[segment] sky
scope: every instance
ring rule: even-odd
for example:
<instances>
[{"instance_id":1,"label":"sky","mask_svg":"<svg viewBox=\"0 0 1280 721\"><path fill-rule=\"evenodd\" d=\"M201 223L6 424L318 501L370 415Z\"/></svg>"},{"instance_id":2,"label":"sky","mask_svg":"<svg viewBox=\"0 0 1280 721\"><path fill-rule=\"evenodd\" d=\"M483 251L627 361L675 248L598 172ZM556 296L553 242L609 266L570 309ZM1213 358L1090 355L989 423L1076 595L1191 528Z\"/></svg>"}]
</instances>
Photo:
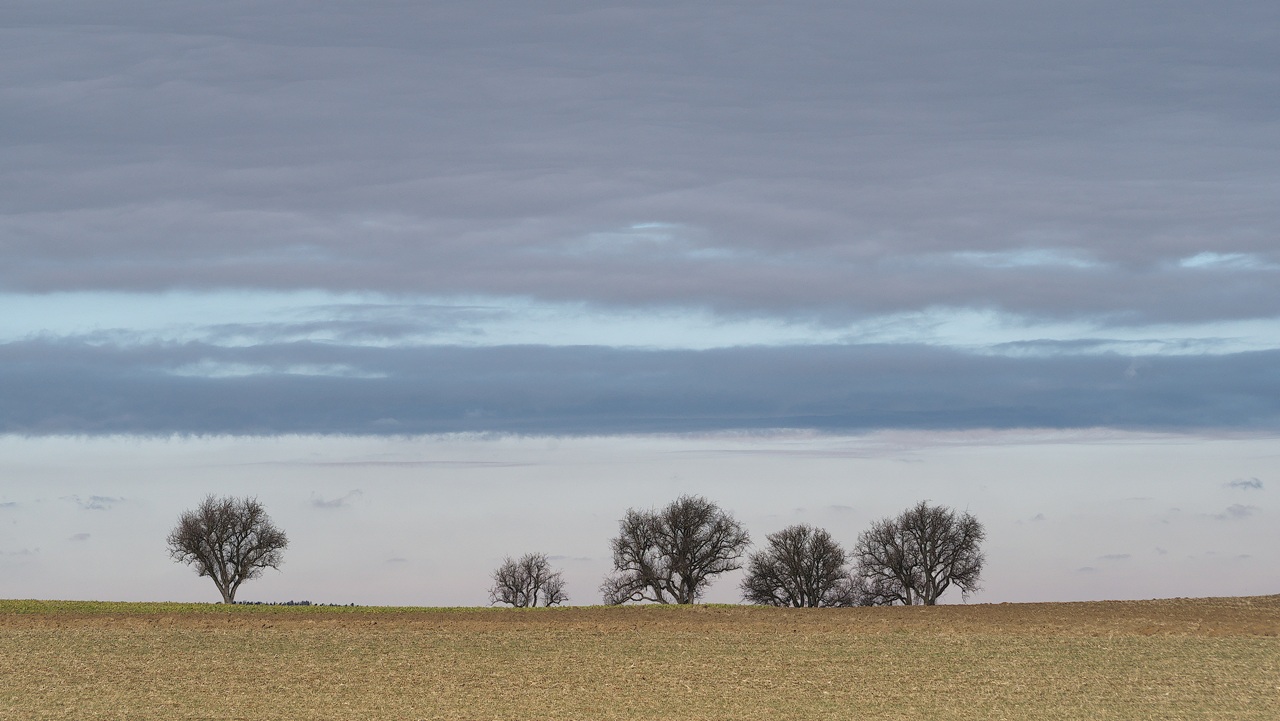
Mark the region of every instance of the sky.
<instances>
[{"instance_id":1,"label":"sky","mask_svg":"<svg viewBox=\"0 0 1280 721\"><path fill-rule=\"evenodd\" d=\"M573 603L594 603L621 514L701 492L742 518L756 541L790 523L821 524L848 546L868 524L925 499L971 511L988 526L988 568L976 602L1274 593L1280 573L1275 496L1280 464L1280 6L1264 2L913 2L691 3L235 1L197 6L129 0L12 1L0 13L0 597L217 600L212 583L169 561L162 540L180 513L208 494L258 495L292 540L283 568L245 586L244 598L350 603L486 604L487 575L506 556L542 550L562 565ZM727 574L707 598L736 602L736 576Z\"/></svg>"}]
</instances>

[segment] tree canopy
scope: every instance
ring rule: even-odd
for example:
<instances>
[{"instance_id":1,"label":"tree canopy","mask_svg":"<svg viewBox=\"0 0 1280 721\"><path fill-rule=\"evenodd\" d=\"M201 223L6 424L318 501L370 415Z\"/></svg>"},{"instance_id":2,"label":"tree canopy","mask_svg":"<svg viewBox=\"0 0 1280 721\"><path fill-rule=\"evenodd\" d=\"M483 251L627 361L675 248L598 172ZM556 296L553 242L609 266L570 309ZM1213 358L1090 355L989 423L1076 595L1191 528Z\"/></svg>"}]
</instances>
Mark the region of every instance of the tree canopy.
<instances>
[{"instance_id":1,"label":"tree canopy","mask_svg":"<svg viewBox=\"0 0 1280 721\"><path fill-rule=\"evenodd\" d=\"M922 501L893 518L881 519L861 534L853 551L860 590L869 603L888 604L892 603L934 605L940 596L954 586L965 596L979 589L980 577L985 558L980 546L985 539L985 531L981 523L967 512L960 514L951 509Z\"/></svg>"},{"instance_id":2,"label":"tree canopy","mask_svg":"<svg viewBox=\"0 0 1280 721\"><path fill-rule=\"evenodd\" d=\"M703 595L713 576L742 567L741 559L750 541L749 535L739 522L705 497L685 495L660 510L629 510L620 522L619 535L612 540L614 574L606 578L601 588L605 604L619 604L631 601L648 601L662 603L691 604Z\"/></svg>"},{"instance_id":3,"label":"tree canopy","mask_svg":"<svg viewBox=\"0 0 1280 721\"><path fill-rule=\"evenodd\" d=\"M856 605L855 587L847 569L847 554L826 530L799 523L766 536L768 547L750 556L745 577L741 585L744 600L754 604L795 607L821 607Z\"/></svg>"},{"instance_id":4,"label":"tree canopy","mask_svg":"<svg viewBox=\"0 0 1280 721\"><path fill-rule=\"evenodd\" d=\"M243 582L261 576L266 567L278 569L283 560L283 551L288 545L287 535L274 525L257 498L216 497L210 494L195 509L183 512L167 539L170 556L177 562L192 565L200 577L211 577L221 594L224 603L234 603L235 595Z\"/></svg>"},{"instance_id":5,"label":"tree canopy","mask_svg":"<svg viewBox=\"0 0 1280 721\"><path fill-rule=\"evenodd\" d=\"M493 573L494 584L490 589L490 603L502 603L517 607L555 606L567 601L568 597L564 590L564 583L561 572L552 570L548 556L542 553L529 553L518 559L507 557Z\"/></svg>"}]
</instances>

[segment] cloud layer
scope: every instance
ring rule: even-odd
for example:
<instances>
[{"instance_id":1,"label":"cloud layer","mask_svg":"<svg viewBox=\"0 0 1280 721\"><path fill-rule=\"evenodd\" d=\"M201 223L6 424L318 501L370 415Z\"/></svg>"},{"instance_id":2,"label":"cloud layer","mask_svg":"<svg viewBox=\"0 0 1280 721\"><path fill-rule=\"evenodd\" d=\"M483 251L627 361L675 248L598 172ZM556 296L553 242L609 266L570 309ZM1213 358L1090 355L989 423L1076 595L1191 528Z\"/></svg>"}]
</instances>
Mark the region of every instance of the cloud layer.
<instances>
[{"instance_id":1,"label":"cloud layer","mask_svg":"<svg viewBox=\"0 0 1280 721\"><path fill-rule=\"evenodd\" d=\"M168 304L181 290L192 313L233 296L376 294L377 302L332 305L293 319L225 312L198 337L111 326L0 337L0 431L16 433L396 433L498 431L588 434L800 427L819 429L1069 427L1277 429L1277 341L1203 329L1256 327L1280 316L1280 76L1276 71L1275 2L1014 3L690 3L474 2L232 2L179 8L148 0L43 2L16 0L0 10L0 299L127 292ZM749 329L696 352L697 342L609 337L566 342L510 340L469 348L463 335L519 305L601 317L698 317L705 327L770 327L772 348L752 347ZM959 337L974 316L1085 332L1019 336L1013 345ZM951 318L944 342L920 337L831 338L843 330L901 324Z\"/></svg>"},{"instance_id":2,"label":"cloud layer","mask_svg":"<svg viewBox=\"0 0 1280 721\"><path fill-rule=\"evenodd\" d=\"M10 2L0 17L0 97L8 118L0 148L0 288L11 290L312 289L504 296L634 307L697 306L723 313L844 318L937 307L990 308L1032 316L1137 322L1272 317L1280 313L1280 170L1280 87L1271 32L1280 20L1275 3L1074 3L1053 8L1008 2L883 4L814 2L797 9L766 3L649 3L606 7L575 2L419 4L380 2L232 3L175 10L153 2Z\"/></svg>"},{"instance_id":3,"label":"cloud layer","mask_svg":"<svg viewBox=\"0 0 1280 721\"><path fill-rule=\"evenodd\" d=\"M1198 430L1208 429L1273 430L1280 426L1280 351L1210 356L1152 357L1137 365L1129 358L1108 355L1013 358L918 346L824 346L718 349L703 351L647 351L597 347L357 348L304 343L228 348L197 344L119 347L34 341L0 346L0 432L27 434L193 433L268 434L295 433L405 434L474 431L564 434L596 434L790 428L854 431L885 427L924 429L1104 426L1131 429Z\"/></svg>"}]
</instances>

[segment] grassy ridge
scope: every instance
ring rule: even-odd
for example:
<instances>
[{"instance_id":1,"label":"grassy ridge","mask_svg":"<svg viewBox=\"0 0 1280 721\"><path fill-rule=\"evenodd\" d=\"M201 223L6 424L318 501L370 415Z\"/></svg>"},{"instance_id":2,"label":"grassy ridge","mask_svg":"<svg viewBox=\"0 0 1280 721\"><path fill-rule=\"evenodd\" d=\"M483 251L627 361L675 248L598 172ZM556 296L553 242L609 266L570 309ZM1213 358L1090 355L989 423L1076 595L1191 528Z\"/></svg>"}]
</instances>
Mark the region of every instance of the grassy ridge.
<instances>
[{"instance_id":1,"label":"grassy ridge","mask_svg":"<svg viewBox=\"0 0 1280 721\"><path fill-rule=\"evenodd\" d=\"M0 719L362 718L407 719L561 718L566 719L858 719L1280 719L1280 597L1073 604L1007 604L922 608L795 610L736 606L589 608L539 610L241 606L0 601Z\"/></svg>"}]
</instances>

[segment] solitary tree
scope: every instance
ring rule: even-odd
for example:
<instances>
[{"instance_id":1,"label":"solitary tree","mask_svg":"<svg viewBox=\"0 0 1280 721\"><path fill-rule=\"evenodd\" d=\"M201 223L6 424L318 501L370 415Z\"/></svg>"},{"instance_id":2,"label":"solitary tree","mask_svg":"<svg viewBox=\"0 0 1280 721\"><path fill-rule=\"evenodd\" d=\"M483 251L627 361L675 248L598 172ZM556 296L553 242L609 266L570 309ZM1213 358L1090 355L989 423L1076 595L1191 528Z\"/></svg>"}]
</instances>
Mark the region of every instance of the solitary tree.
<instances>
[{"instance_id":1,"label":"solitary tree","mask_svg":"<svg viewBox=\"0 0 1280 721\"><path fill-rule=\"evenodd\" d=\"M847 569L847 554L826 530L802 524L791 526L767 536L768 547L750 556L745 577L741 585L744 600L756 604L795 607L828 607L857 605L855 584Z\"/></svg>"},{"instance_id":2,"label":"solitary tree","mask_svg":"<svg viewBox=\"0 0 1280 721\"><path fill-rule=\"evenodd\" d=\"M939 597L953 586L960 589L964 597L977 590L985 557L980 547L986 536L982 523L968 513L958 514L953 510L922 501L896 517L879 520L860 536L853 553L865 602L889 605L893 603L934 605Z\"/></svg>"},{"instance_id":3,"label":"solitary tree","mask_svg":"<svg viewBox=\"0 0 1280 721\"><path fill-rule=\"evenodd\" d=\"M234 603L235 594L243 582L260 576L265 568L278 568L282 561L282 553L288 543L285 533L276 528L256 498L215 497L209 494L195 510L185 511L168 537L168 550L174 561L193 565L199 576L210 576L222 595L223 603Z\"/></svg>"},{"instance_id":4,"label":"solitary tree","mask_svg":"<svg viewBox=\"0 0 1280 721\"><path fill-rule=\"evenodd\" d=\"M493 572L494 584L490 590L491 603L505 603L516 607L555 606L568 600L561 573L557 571L552 571L548 557L542 553L529 553L516 560L509 557Z\"/></svg>"},{"instance_id":5,"label":"solitary tree","mask_svg":"<svg viewBox=\"0 0 1280 721\"><path fill-rule=\"evenodd\" d=\"M662 603L692 604L703 595L713 576L741 568L740 560L750 540L747 531L733 518L714 503L700 496L682 496L660 510L638 511L631 508L620 522L620 533L612 542L614 574L606 578L601 587L604 603L614 605L634 600Z\"/></svg>"}]
</instances>

